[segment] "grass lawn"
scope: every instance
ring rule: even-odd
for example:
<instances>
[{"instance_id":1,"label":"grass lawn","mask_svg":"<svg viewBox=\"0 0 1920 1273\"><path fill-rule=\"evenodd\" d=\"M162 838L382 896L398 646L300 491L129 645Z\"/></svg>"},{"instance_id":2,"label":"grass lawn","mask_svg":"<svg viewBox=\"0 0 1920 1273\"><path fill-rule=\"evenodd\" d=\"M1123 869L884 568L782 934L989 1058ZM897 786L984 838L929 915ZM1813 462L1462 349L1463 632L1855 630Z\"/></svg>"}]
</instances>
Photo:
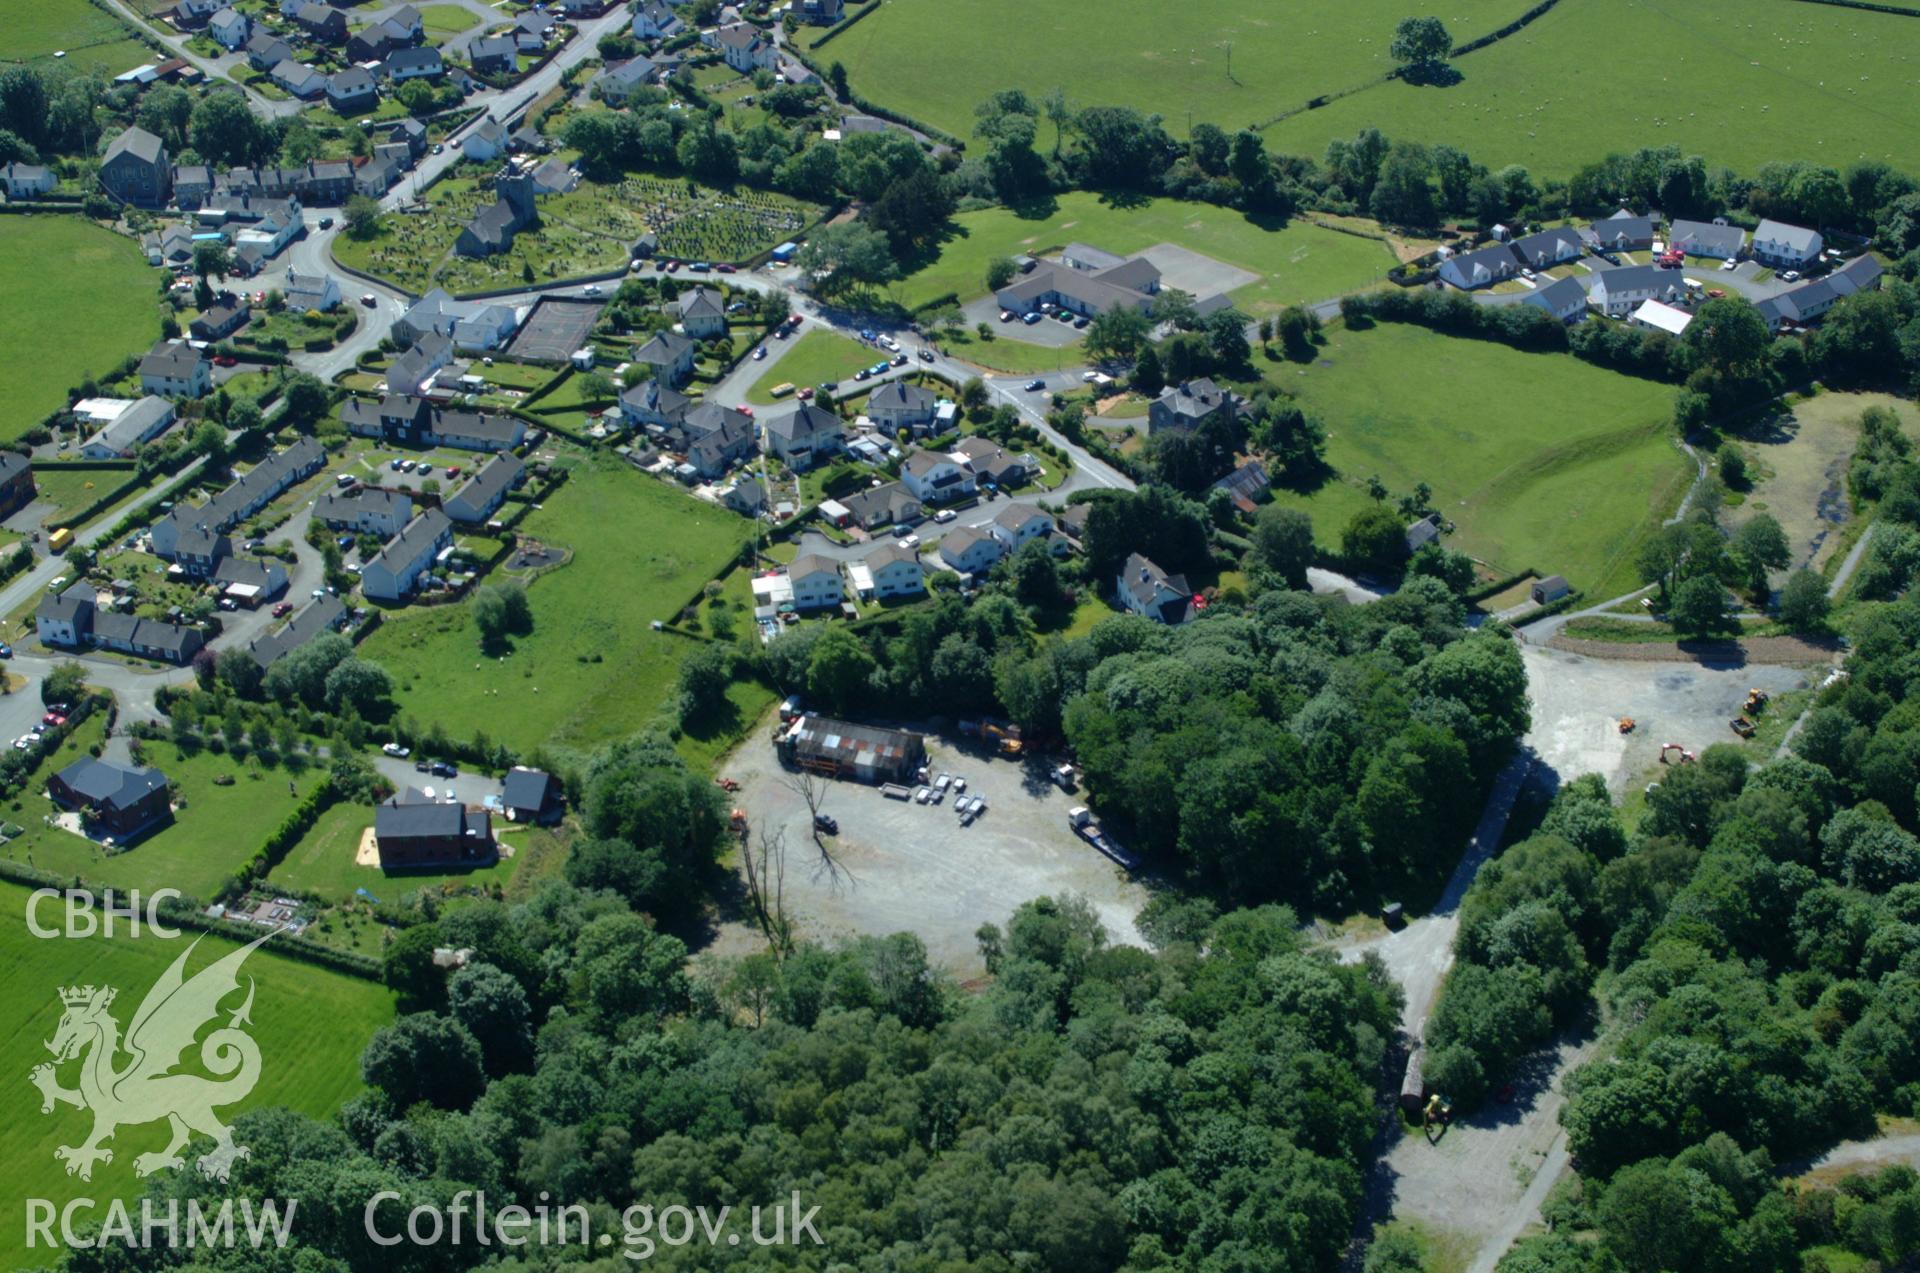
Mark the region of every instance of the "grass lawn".
<instances>
[{"instance_id":1,"label":"grass lawn","mask_svg":"<svg viewBox=\"0 0 1920 1273\"><path fill-rule=\"evenodd\" d=\"M0 61L50 59L57 50L67 53L61 65L100 68L116 75L153 56L142 44L130 37L130 29L104 10L83 0L33 0L29 3L9 4L4 24L0 24Z\"/></svg>"},{"instance_id":2,"label":"grass lawn","mask_svg":"<svg viewBox=\"0 0 1920 1273\"><path fill-rule=\"evenodd\" d=\"M89 374L103 376L129 354L143 351L159 336L157 273L147 264L136 243L71 215L10 216L0 237L0 294L8 298L0 310L0 441L11 441L67 402L66 390ZM39 11L37 5L20 6L22 18ZM59 262L59 270L47 269L48 262Z\"/></svg>"},{"instance_id":3,"label":"grass lawn","mask_svg":"<svg viewBox=\"0 0 1920 1273\"><path fill-rule=\"evenodd\" d=\"M854 89L867 97L965 138L972 134L974 106L997 89L1019 86L1038 102L1057 86L1073 108L1120 103L1163 115L1175 136L1186 136L1188 120L1215 122L1231 132L1324 93L1347 89L1383 74L1394 65L1388 53L1394 27L1407 11L1380 0L1284 11L1249 0L1171 6L1148 0L1104 0L1098 5L1035 5L1019 0L975 0L960 6L938 0L888 0L882 10L850 28L818 55L844 63ZM1524 0L1451 0L1435 9L1458 43L1496 29L1528 8ZM1054 129L1043 119L1037 145L1051 149Z\"/></svg>"},{"instance_id":4,"label":"grass lawn","mask_svg":"<svg viewBox=\"0 0 1920 1273\"><path fill-rule=\"evenodd\" d=\"M463 739L480 730L523 751L541 745L581 749L638 731L672 690L681 658L692 648L686 637L650 630L651 621L672 619L732 558L751 532L747 521L610 460L589 461L518 528L521 537L572 549L573 559L528 586L536 630L491 664L480 653L466 604L393 613L362 649L392 673L401 710Z\"/></svg>"},{"instance_id":5,"label":"grass lawn","mask_svg":"<svg viewBox=\"0 0 1920 1273\"><path fill-rule=\"evenodd\" d=\"M28 833L4 847L8 855L54 873L83 876L91 883L125 889L175 887L191 898L210 899L227 877L256 850L267 835L318 782L323 771L314 766L297 775L282 767L269 768L205 750L186 757L170 742L148 743L145 763L160 768L177 786L179 803L173 822L121 853L109 854L91 840L42 823L41 816L53 809L44 796L44 779L80 755L70 739L67 747L44 763L20 813L11 815ZM231 785L218 785L215 778L231 775Z\"/></svg>"},{"instance_id":6,"label":"grass lawn","mask_svg":"<svg viewBox=\"0 0 1920 1273\"><path fill-rule=\"evenodd\" d=\"M387 874L377 867L356 866L355 857L362 832L373 824L374 810L365 806L341 802L328 810L268 876L268 884L310 892L334 901L348 900L362 886L381 900L448 883L477 886L510 885L519 862L517 854L485 869L437 874ZM514 831L504 843L517 847L525 837Z\"/></svg>"},{"instance_id":7,"label":"grass lawn","mask_svg":"<svg viewBox=\"0 0 1920 1273\"><path fill-rule=\"evenodd\" d=\"M1261 276L1229 294L1242 309L1254 314L1274 312L1296 303L1322 301L1375 284L1396 261L1388 245L1296 220L1274 231L1229 208L1157 198L1124 208L1091 193L1072 192L1059 196L1045 217L999 207L957 215L956 230L934 261L910 274L893 288L896 299L913 308L952 292L965 300L986 293L985 270L992 258L1049 251L1077 240L1125 256L1167 241Z\"/></svg>"},{"instance_id":8,"label":"grass lawn","mask_svg":"<svg viewBox=\"0 0 1920 1273\"><path fill-rule=\"evenodd\" d=\"M1463 81L1447 88L1417 87L1394 80L1278 123L1266 133L1271 150L1318 156L1327 142L1375 125L1391 138L1454 143L1491 168L1520 162L1538 177L1568 177L1583 164L1640 145L1672 145L1748 174L1768 160L1802 159L1843 169L1857 158L1872 158L1912 166L1914 18L1785 0L1702 0L1683 6L1646 0L1585 0L1556 8L1511 37L1456 61ZM868 26L888 20L881 14L836 43L834 50L856 70L843 48ZM1480 33L1449 23L1457 42ZM1333 88L1316 76L1311 93ZM1623 83L1643 90L1622 96ZM1603 100L1615 109L1593 110Z\"/></svg>"},{"instance_id":9,"label":"grass lawn","mask_svg":"<svg viewBox=\"0 0 1920 1273\"><path fill-rule=\"evenodd\" d=\"M1563 575L1591 595L1604 596L1632 585L1633 556L1641 540L1677 502L1692 470L1670 438L1671 387L1598 369L1566 355L1522 353L1491 342L1453 338L1399 323L1351 333L1335 323L1315 365L1281 372L1280 383L1321 419L1329 432L1327 456L1337 475L1308 498L1275 491L1313 513L1318 541L1335 547L1346 523L1368 502L1365 481L1377 474L1396 498L1424 479L1433 487L1435 507L1459 527L1447 542L1506 574L1526 568Z\"/></svg>"},{"instance_id":10,"label":"grass lawn","mask_svg":"<svg viewBox=\"0 0 1920 1273\"><path fill-rule=\"evenodd\" d=\"M971 328L949 333L943 332L936 337L939 348L949 356L994 371L1015 374L1061 370L1085 365L1088 360L1082 339L1063 346L1043 346L997 335L993 339L982 341Z\"/></svg>"},{"instance_id":11,"label":"grass lawn","mask_svg":"<svg viewBox=\"0 0 1920 1273\"><path fill-rule=\"evenodd\" d=\"M43 522L56 521L91 504L106 491L118 486L132 474L131 470L63 468L56 465L35 468L33 475L38 492L37 502L55 505L59 511L44 518ZM141 487L131 492L120 503L137 497L147 488Z\"/></svg>"},{"instance_id":12,"label":"grass lawn","mask_svg":"<svg viewBox=\"0 0 1920 1273\"><path fill-rule=\"evenodd\" d=\"M852 386L854 373L889 355L855 340L827 330L813 329L799 337L793 346L753 384L746 395L749 403L762 405L776 402L770 391L776 384L791 383L797 389L832 381L843 381ZM778 342L771 342L770 354L779 347ZM790 402L794 399L790 393L785 400Z\"/></svg>"},{"instance_id":13,"label":"grass lawn","mask_svg":"<svg viewBox=\"0 0 1920 1273\"><path fill-rule=\"evenodd\" d=\"M218 1111L224 1122L250 1110L284 1106L323 1120L362 1090L358 1055L374 1032L393 1018L392 994L380 985L273 954L271 941L247 959L241 974L256 983L248 1035L260 1046L261 1070L258 1084L244 1100ZM149 989L195 940L191 931L169 940L143 931L136 939L117 926L114 936L43 941L31 935L24 921L28 890L7 882L0 885L0 961L10 981L8 1042L0 1045L0 1064L23 1081L33 1066L52 1060L45 1047L62 1013L59 987L85 984L114 986L119 993L111 1011L124 1029ZM37 1096L0 1130L0 1149L9 1196L44 1198L58 1206L76 1197L133 1199L145 1184L133 1175L137 1155L165 1148L166 1123L123 1124L112 1139L113 1162L96 1166L91 1182L67 1174L54 1149L81 1143L92 1121L86 1112L62 1105L43 1117ZM226 938L202 936L186 970L190 976L234 948ZM28 1252L23 1243L0 1255L0 1267L19 1268L47 1263L45 1251ZM72 1062L59 1068L63 1084L72 1086L79 1067ZM182 1071L195 1072L199 1053L194 1048ZM43 906L41 923L57 922Z\"/></svg>"},{"instance_id":14,"label":"grass lawn","mask_svg":"<svg viewBox=\"0 0 1920 1273\"><path fill-rule=\"evenodd\" d=\"M464 6L452 4L433 4L421 7L420 13L425 34L430 42L438 43L447 38L467 31L480 23L480 18Z\"/></svg>"}]
</instances>

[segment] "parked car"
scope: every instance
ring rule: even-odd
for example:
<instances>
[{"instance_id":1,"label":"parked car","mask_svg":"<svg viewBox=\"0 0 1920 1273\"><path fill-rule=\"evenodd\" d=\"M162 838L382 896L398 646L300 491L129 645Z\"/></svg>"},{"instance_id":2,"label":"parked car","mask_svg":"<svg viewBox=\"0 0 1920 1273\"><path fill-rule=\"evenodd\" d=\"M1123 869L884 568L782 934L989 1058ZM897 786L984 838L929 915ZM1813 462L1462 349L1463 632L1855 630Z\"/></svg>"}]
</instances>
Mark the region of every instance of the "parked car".
<instances>
[{"instance_id":1,"label":"parked car","mask_svg":"<svg viewBox=\"0 0 1920 1273\"><path fill-rule=\"evenodd\" d=\"M217 603L219 609L225 611L233 611L237 610L238 606L237 602L232 598L228 597L221 597Z\"/></svg>"},{"instance_id":2,"label":"parked car","mask_svg":"<svg viewBox=\"0 0 1920 1273\"><path fill-rule=\"evenodd\" d=\"M327 230L332 228L334 224L334 218L328 216L320 218L318 225L321 230Z\"/></svg>"},{"instance_id":3,"label":"parked car","mask_svg":"<svg viewBox=\"0 0 1920 1273\"><path fill-rule=\"evenodd\" d=\"M603 290L596 284L588 284L582 289L584 295L591 296L599 296Z\"/></svg>"},{"instance_id":4,"label":"parked car","mask_svg":"<svg viewBox=\"0 0 1920 1273\"><path fill-rule=\"evenodd\" d=\"M400 457L394 457L389 464L390 470L397 472L402 470L407 461Z\"/></svg>"},{"instance_id":5,"label":"parked car","mask_svg":"<svg viewBox=\"0 0 1920 1273\"><path fill-rule=\"evenodd\" d=\"M1074 319L1073 323L1074 329L1086 329L1089 325L1089 319L1084 316L1079 316Z\"/></svg>"},{"instance_id":6,"label":"parked car","mask_svg":"<svg viewBox=\"0 0 1920 1273\"><path fill-rule=\"evenodd\" d=\"M1733 257L1725 260L1720 268L1723 271L1732 271L1738 268L1739 261Z\"/></svg>"},{"instance_id":7,"label":"parked car","mask_svg":"<svg viewBox=\"0 0 1920 1273\"><path fill-rule=\"evenodd\" d=\"M1003 323L1011 322L1016 317L1012 310L1002 309L1000 312L999 321Z\"/></svg>"},{"instance_id":8,"label":"parked car","mask_svg":"<svg viewBox=\"0 0 1920 1273\"><path fill-rule=\"evenodd\" d=\"M815 814L813 820L813 824L816 830L832 835L837 835L839 830L837 820L826 814Z\"/></svg>"},{"instance_id":9,"label":"parked car","mask_svg":"<svg viewBox=\"0 0 1920 1273\"><path fill-rule=\"evenodd\" d=\"M704 262L696 262L689 265L689 270L693 272L704 273L711 272L712 268L711 264Z\"/></svg>"},{"instance_id":10,"label":"parked car","mask_svg":"<svg viewBox=\"0 0 1920 1273\"><path fill-rule=\"evenodd\" d=\"M923 348L918 351L917 357L923 362L932 363L934 359L933 351Z\"/></svg>"},{"instance_id":11,"label":"parked car","mask_svg":"<svg viewBox=\"0 0 1920 1273\"><path fill-rule=\"evenodd\" d=\"M724 274L732 274L736 272L736 266L726 263L721 263L715 267L717 272Z\"/></svg>"},{"instance_id":12,"label":"parked car","mask_svg":"<svg viewBox=\"0 0 1920 1273\"><path fill-rule=\"evenodd\" d=\"M876 333L871 329L863 328L859 330L858 335L861 340L870 343L875 339Z\"/></svg>"},{"instance_id":13,"label":"parked car","mask_svg":"<svg viewBox=\"0 0 1920 1273\"><path fill-rule=\"evenodd\" d=\"M458 768L449 762L441 761L435 761L429 767L429 772L433 776L452 779L458 776Z\"/></svg>"},{"instance_id":14,"label":"parked car","mask_svg":"<svg viewBox=\"0 0 1920 1273\"><path fill-rule=\"evenodd\" d=\"M815 393L815 389L810 386L799 389L796 394L797 400L806 401L812 399Z\"/></svg>"},{"instance_id":15,"label":"parked car","mask_svg":"<svg viewBox=\"0 0 1920 1273\"><path fill-rule=\"evenodd\" d=\"M916 534L908 534L898 541L900 546L910 550L918 548L921 542L919 538Z\"/></svg>"},{"instance_id":16,"label":"parked car","mask_svg":"<svg viewBox=\"0 0 1920 1273\"><path fill-rule=\"evenodd\" d=\"M1799 281L1801 276L1799 272L1795 270L1788 270L1779 275L1783 282L1791 283Z\"/></svg>"},{"instance_id":17,"label":"parked car","mask_svg":"<svg viewBox=\"0 0 1920 1273\"><path fill-rule=\"evenodd\" d=\"M1043 316L1039 311L1033 311L1028 313L1022 318L1022 322L1029 326L1035 325L1040 322Z\"/></svg>"},{"instance_id":18,"label":"parked car","mask_svg":"<svg viewBox=\"0 0 1920 1273\"><path fill-rule=\"evenodd\" d=\"M462 470L460 466L456 465L449 465L445 471L445 475L449 478L455 478L459 476Z\"/></svg>"},{"instance_id":19,"label":"parked car","mask_svg":"<svg viewBox=\"0 0 1920 1273\"><path fill-rule=\"evenodd\" d=\"M375 294L367 293L360 296L360 304L365 307L372 308L376 307L377 303L377 298Z\"/></svg>"},{"instance_id":20,"label":"parked car","mask_svg":"<svg viewBox=\"0 0 1920 1273\"><path fill-rule=\"evenodd\" d=\"M867 369L864 368L859 370L854 374L854 378L858 381L864 381L870 378L872 373Z\"/></svg>"},{"instance_id":21,"label":"parked car","mask_svg":"<svg viewBox=\"0 0 1920 1273\"><path fill-rule=\"evenodd\" d=\"M47 727L56 727L67 723L67 717L59 712L49 711L43 715L40 724Z\"/></svg>"},{"instance_id":22,"label":"parked car","mask_svg":"<svg viewBox=\"0 0 1920 1273\"><path fill-rule=\"evenodd\" d=\"M410 749L392 741L383 745L382 750L388 756L404 759L410 755Z\"/></svg>"},{"instance_id":23,"label":"parked car","mask_svg":"<svg viewBox=\"0 0 1920 1273\"><path fill-rule=\"evenodd\" d=\"M904 366L909 362L908 358L903 352L895 355L891 361L891 365L895 367Z\"/></svg>"},{"instance_id":24,"label":"parked car","mask_svg":"<svg viewBox=\"0 0 1920 1273\"><path fill-rule=\"evenodd\" d=\"M765 359L767 355L767 348L763 345L756 348L752 356L754 360L761 360Z\"/></svg>"},{"instance_id":25,"label":"parked car","mask_svg":"<svg viewBox=\"0 0 1920 1273\"><path fill-rule=\"evenodd\" d=\"M957 516L956 512L951 509L942 509L935 513L933 519L936 523L943 524L951 522L955 520Z\"/></svg>"},{"instance_id":26,"label":"parked car","mask_svg":"<svg viewBox=\"0 0 1920 1273\"><path fill-rule=\"evenodd\" d=\"M0 642L0 660L11 659L13 656L13 650L10 644Z\"/></svg>"},{"instance_id":27,"label":"parked car","mask_svg":"<svg viewBox=\"0 0 1920 1273\"><path fill-rule=\"evenodd\" d=\"M283 601L277 604L272 608L271 613L272 617L277 618L285 617L293 608L291 603Z\"/></svg>"}]
</instances>

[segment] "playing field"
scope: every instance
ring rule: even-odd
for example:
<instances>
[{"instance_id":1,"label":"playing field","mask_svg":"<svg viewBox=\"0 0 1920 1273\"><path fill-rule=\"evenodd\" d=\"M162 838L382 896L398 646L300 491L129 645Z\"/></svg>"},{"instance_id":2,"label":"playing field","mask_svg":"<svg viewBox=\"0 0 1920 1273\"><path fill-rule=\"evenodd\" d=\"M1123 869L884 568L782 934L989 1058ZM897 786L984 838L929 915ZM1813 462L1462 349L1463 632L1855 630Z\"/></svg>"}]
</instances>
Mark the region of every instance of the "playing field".
<instances>
[{"instance_id":1,"label":"playing field","mask_svg":"<svg viewBox=\"0 0 1920 1273\"><path fill-rule=\"evenodd\" d=\"M0 61L54 60L52 54L64 52L63 63L83 68L96 66L115 75L153 58L149 50L131 37L130 29L101 8L82 0L22 0L6 5L4 21L0 21Z\"/></svg>"},{"instance_id":2,"label":"playing field","mask_svg":"<svg viewBox=\"0 0 1920 1273\"><path fill-rule=\"evenodd\" d=\"M1842 168L1859 157L1883 159L1910 170L1920 164L1920 127L1916 127L1915 86L1920 70L1920 19L1789 0L1695 0L1681 6L1660 0L1581 0L1561 4L1514 36L1457 61L1463 81L1447 88L1422 88L1395 82L1290 118L1267 132L1271 150L1319 155L1328 141L1375 125L1390 137L1454 143L1491 168L1521 162L1538 175L1563 177L1610 152L1669 144L1748 174L1770 159L1803 159Z\"/></svg>"},{"instance_id":3,"label":"playing field","mask_svg":"<svg viewBox=\"0 0 1920 1273\"><path fill-rule=\"evenodd\" d=\"M1158 198L1123 208L1087 192L1061 194L1046 217L1032 217L1001 206L956 216L956 233L944 243L938 258L895 285L896 299L913 308L950 293L966 299L986 294L986 265L996 257L1047 252L1077 241L1123 256L1167 242L1259 276L1229 293L1241 310L1256 314L1273 312L1293 304L1322 301L1378 283L1396 262L1387 244L1296 220L1277 230L1267 229L1237 211L1204 204Z\"/></svg>"},{"instance_id":4,"label":"playing field","mask_svg":"<svg viewBox=\"0 0 1920 1273\"><path fill-rule=\"evenodd\" d=\"M392 615L363 645L362 654L384 665L394 677L400 709L425 722L440 722L454 737L469 738L477 729L522 751L543 745L582 749L641 730L673 688L681 659L692 648L689 639L649 628L652 621L672 619L740 549L750 533L747 521L612 460L583 463L573 478L518 528L519 538L572 549L572 561L541 576L528 587L536 629L497 662L482 656L467 605L411 610Z\"/></svg>"},{"instance_id":5,"label":"playing field","mask_svg":"<svg viewBox=\"0 0 1920 1273\"><path fill-rule=\"evenodd\" d=\"M88 742L99 742L99 716L75 733L62 750L44 762L20 813L9 814L28 830L3 848L7 856L45 871L123 889L173 887L192 898L210 901L222 883L258 849L268 834L319 781L322 771L313 767L298 775L203 750L186 757L170 742L147 743L145 763L160 768L178 787L174 821L122 852L110 854L88 838L42 823L42 815L54 811L44 794L44 779L79 756Z\"/></svg>"},{"instance_id":6,"label":"playing field","mask_svg":"<svg viewBox=\"0 0 1920 1273\"><path fill-rule=\"evenodd\" d=\"M854 373L890 356L881 351L830 331L816 329L809 331L756 381L745 396L751 404L769 404L778 401L769 391L776 385L790 382L796 389L831 381L848 381L843 388L850 390ZM778 342L769 342L770 353L779 348ZM784 401L794 401L791 394Z\"/></svg>"},{"instance_id":7,"label":"playing field","mask_svg":"<svg viewBox=\"0 0 1920 1273\"><path fill-rule=\"evenodd\" d=\"M157 272L147 266L137 244L72 215L7 216L0 224L0 303L0 441L11 441L67 402L66 391L88 374L105 375L130 353L143 352L159 335Z\"/></svg>"},{"instance_id":8,"label":"playing field","mask_svg":"<svg viewBox=\"0 0 1920 1273\"><path fill-rule=\"evenodd\" d=\"M1631 587L1634 554L1641 539L1678 501L1692 470L1669 436L1672 387L1604 371L1566 355L1521 353L1491 342L1452 338L1409 325L1384 324L1354 333L1335 326L1317 362L1281 380L1325 423L1335 479L1306 499L1282 493L1279 498L1308 508L1320 543L1337 548L1342 528L1367 502L1366 479L1377 474L1396 500L1423 480L1433 488L1435 507L1459 528L1446 542L1505 574L1528 568L1563 575L1593 596Z\"/></svg>"},{"instance_id":9,"label":"playing field","mask_svg":"<svg viewBox=\"0 0 1920 1273\"><path fill-rule=\"evenodd\" d=\"M165 1123L123 1124L108 1143L114 1160L95 1168L91 1182L67 1175L54 1150L80 1144L91 1126L90 1114L66 1105L42 1115L39 1094L26 1084L32 1067L53 1060L44 1043L53 1037L62 1014L60 987L80 985L112 986L119 992L111 1012L124 1030L146 992L197 936L187 930L171 940L150 935L38 939L26 927L27 888L0 882L0 967L6 968L8 1032L0 1045L0 1067L16 1084L17 1111L0 1126L0 1187L13 1211L12 1240L0 1245L0 1268L51 1267L59 1263L59 1251L24 1249L23 1210L25 1198L49 1199L57 1206L72 1198L134 1197L144 1185L133 1175L136 1155L165 1148ZM323 1119L361 1090L359 1055L372 1033L393 1017L392 995L381 986L271 954L271 943L247 959L241 974L255 984L249 1033L259 1046L262 1072L251 1094L233 1106L215 1109L223 1122L248 1111L281 1105ZM224 938L205 935L188 963L189 977L235 947ZM80 1065L70 1061L57 1071L63 1087L75 1086ZM60 925L58 907L43 905L37 917L43 927ZM202 1073L197 1048L188 1050L181 1072ZM242 987L223 1007L238 1007L247 982Z\"/></svg>"},{"instance_id":10,"label":"playing field","mask_svg":"<svg viewBox=\"0 0 1920 1273\"><path fill-rule=\"evenodd\" d=\"M850 28L815 56L844 63L852 84L862 95L966 139L972 133L975 105L995 91L1019 86L1037 102L1058 87L1072 108L1120 103L1163 115L1174 136L1185 137L1190 122L1211 121L1231 130L1261 121L1317 95L1344 90L1385 74L1394 64L1387 52L1395 25L1412 11L1388 0L1352 0L1348 3L1275 5L1243 0L1168 5L1151 0L1103 0L1037 5L1024 0L885 0L884 9ZM1496 29L1528 8L1527 0L1447 0L1433 8L1460 42ZM1051 149L1054 129L1043 120L1039 145Z\"/></svg>"}]
</instances>

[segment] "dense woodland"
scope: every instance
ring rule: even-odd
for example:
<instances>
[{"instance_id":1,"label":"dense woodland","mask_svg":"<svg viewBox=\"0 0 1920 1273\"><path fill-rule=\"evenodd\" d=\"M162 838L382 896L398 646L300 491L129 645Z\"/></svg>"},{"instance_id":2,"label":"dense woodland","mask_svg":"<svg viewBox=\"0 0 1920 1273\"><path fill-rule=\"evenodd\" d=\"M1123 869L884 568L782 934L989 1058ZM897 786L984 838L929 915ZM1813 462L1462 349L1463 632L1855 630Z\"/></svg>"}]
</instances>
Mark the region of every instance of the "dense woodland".
<instances>
[{"instance_id":1,"label":"dense woodland","mask_svg":"<svg viewBox=\"0 0 1920 1273\"><path fill-rule=\"evenodd\" d=\"M1398 1017L1397 992L1378 970L1303 952L1296 917L1284 908L1243 909L1193 931L1168 923L1156 952L1106 946L1098 919L1082 903L1037 899L981 938L997 977L984 994L962 995L928 966L918 939L905 934L736 962L703 979L688 972L685 948L612 896L554 882L525 906L474 903L432 925L433 939L475 949L477 961L445 982L419 966L412 1011L372 1040L363 1065L371 1090L328 1125L273 1111L239 1118L235 1135L254 1150L233 1176L241 1195L301 1199L295 1244L279 1255L199 1254L202 1268L440 1270L478 1263L473 1247L377 1246L366 1238L360 1212L375 1191L394 1190L378 1221L391 1234L419 1202L448 1206L460 1188L484 1188L494 1201L578 1200L616 1234L624 1207L771 1203L797 1191L818 1214L821 1247L659 1247L648 1264L676 1270L742 1267L900 1271L1330 1269L1354 1221L1372 1120L1372 1081ZM164 1251L73 1254L71 1270L157 1270L176 1266ZM512 1267L583 1266L590 1252L528 1249ZM218 1195L192 1173L172 1173L149 1188L168 1197ZM614 1249L590 1267L632 1268Z\"/></svg>"}]
</instances>

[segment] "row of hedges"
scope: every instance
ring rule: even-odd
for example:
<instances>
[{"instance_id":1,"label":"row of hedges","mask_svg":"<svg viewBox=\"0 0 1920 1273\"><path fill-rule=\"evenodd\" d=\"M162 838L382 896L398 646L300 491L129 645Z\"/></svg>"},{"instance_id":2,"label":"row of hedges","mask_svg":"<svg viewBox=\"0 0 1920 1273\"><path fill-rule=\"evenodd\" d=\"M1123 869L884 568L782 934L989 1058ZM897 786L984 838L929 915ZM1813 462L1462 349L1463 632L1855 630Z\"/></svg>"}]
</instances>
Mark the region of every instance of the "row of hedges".
<instances>
[{"instance_id":1,"label":"row of hedges","mask_svg":"<svg viewBox=\"0 0 1920 1273\"><path fill-rule=\"evenodd\" d=\"M309 832L322 814L338 802L339 796L332 778L328 775L295 809L290 812L247 861L237 868L220 889L215 900L224 902L242 895L283 860L285 854Z\"/></svg>"},{"instance_id":2,"label":"row of hedges","mask_svg":"<svg viewBox=\"0 0 1920 1273\"><path fill-rule=\"evenodd\" d=\"M132 473L137 471L137 462L130 459L75 459L60 461L35 461L30 466L36 473L54 471L116 471Z\"/></svg>"},{"instance_id":3,"label":"row of hedges","mask_svg":"<svg viewBox=\"0 0 1920 1273\"><path fill-rule=\"evenodd\" d=\"M1496 31L1454 48L1449 57L1458 58L1491 45L1514 34L1556 6L1559 0L1542 0L1538 4Z\"/></svg>"},{"instance_id":4,"label":"row of hedges","mask_svg":"<svg viewBox=\"0 0 1920 1273\"><path fill-rule=\"evenodd\" d=\"M871 0L865 8L849 16L845 17L807 47L817 50L838 37L857 22L878 11L881 7L881 0Z\"/></svg>"},{"instance_id":5,"label":"row of hedges","mask_svg":"<svg viewBox=\"0 0 1920 1273\"><path fill-rule=\"evenodd\" d=\"M1463 594L1461 599L1469 605L1476 604L1528 579L1537 577L1538 572L1532 569L1526 569L1472 589Z\"/></svg>"},{"instance_id":6,"label":"row of hedges","mask_svg":"<svg viewBox=\"0 0 1920 1273\"><path fill-rule=\"evenodd\" d=\"M1803 0L1803 2L1824 4L1855 9L1901 16L1920 17L1920 9L1891 5L1865 2L1867 0Z\"/></svg>"}]
</instances>

